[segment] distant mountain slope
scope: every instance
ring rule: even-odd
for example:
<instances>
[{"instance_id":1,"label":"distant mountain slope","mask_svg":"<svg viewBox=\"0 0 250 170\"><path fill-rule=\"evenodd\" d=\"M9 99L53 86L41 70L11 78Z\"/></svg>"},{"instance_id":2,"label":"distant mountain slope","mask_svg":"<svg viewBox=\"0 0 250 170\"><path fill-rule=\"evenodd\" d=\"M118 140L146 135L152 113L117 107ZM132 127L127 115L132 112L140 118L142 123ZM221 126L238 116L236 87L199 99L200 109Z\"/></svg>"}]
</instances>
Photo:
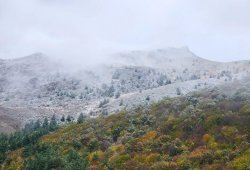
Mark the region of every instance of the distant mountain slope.
<instances>
[{"instance_id":1,"label":"distant mountain slope","mask_svg":"<svg viewBox=\"0 0 250 170\"><path fill-rule=\"evenodd\" d=\"M179 95L184 95L189 92L208 87L212 87L217 85L234 81L240 80L249 74L250 68L249 61L242 61L227 63L222 63L205 60L197 56L187 48L167 48L167 49L147 51L141 51L123 52L110 57L110 63L94 66L91 68L81 68L70 71L63 63L53 60L41 53L37 53L32 55L16 59L8 60L0 60L0 105L4 108L11 108L15 110L21 109L31 113L34 110L33 116L23 114L21 126L28 120L46 116L50 117L52 113L56 113L58 120L64 114L69 114L74 117L80 114L81 112L87 115L96 116L103 113L110 114L118 110L129 109L142 103L149 103L160 100L165 97L172 97L176 96L178 91ZM41 115L39 110L47 112ZM15 114L11 117L15 120ZM16 115L20 115L17 111Z\"/></svg>"}]
</instances>

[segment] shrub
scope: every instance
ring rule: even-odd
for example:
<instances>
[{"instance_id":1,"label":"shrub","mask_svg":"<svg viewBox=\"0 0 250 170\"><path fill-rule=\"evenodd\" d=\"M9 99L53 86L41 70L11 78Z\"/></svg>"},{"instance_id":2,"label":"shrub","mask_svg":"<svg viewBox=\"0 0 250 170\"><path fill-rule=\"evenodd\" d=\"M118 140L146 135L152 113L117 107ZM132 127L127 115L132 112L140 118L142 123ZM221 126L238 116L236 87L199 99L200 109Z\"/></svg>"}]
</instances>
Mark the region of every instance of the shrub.
<instances>
[{"instance_id":1,"label":"shrub","mask_svg":"<svg viewBox=\"0 0 250 170\"><path fill-rule=\"evenodd\" d=\"M150 167L150 170L170 170L177 169L177 164L173 162L169 162L161 161L162 162L158 162L154 164Z\"/></svg>"},{"instance_id":2,"label":"shrub","mask_svg":"<svg viewBox=\"0 0 250 170\"><path fill-rule=\"evenodd\" d=\"M90 142L89 142L87 147L90 152L97 150L99 146L99 142L95 139L91 139Z\"/></svg>"},{"instance_id":3,"label":"shrub","mask_svg":"<svg viewBox=\"0 0 250 170\"><path fill-rule=\"evenodd\" d=\"M248 149L243 155L237 158L233 161L233 167L237 170L250 170L250 149Z\"/></svg>"},{"instance_id":4,"label":"shrub","mask_svg":"<svg viewBox=\"0 0 250 170\"><path fill-rule=\"evenodd\" d=\"M157 134L157 132L155 131L150 131L148 132L144 135L144 136L140 138L140 141L143 143L145 143L156 138Z\"/></svg>"},{"instance_id":5,"label":"shrub","mask_svg":"<svg viewBox=\"0 0 250 170\"><path fill-rule=\"evenodd\" d=\"M250 105L249 104L245 104L240 110L243 114L247 114L250 115Z\"/></svg>"},{"instance_id":6,"label":"shrub","mask_svg":"<svg viewBox=\"0 0 250 170\"><path fill-rule=\"evenodd\" d=\"M204 134L206 135L203 135L202 139L204 143L207 143L211 140L212 136L208 134Z\"/></svg>"},{"instance_id":7,"label":"shrub","mask_svg":"<svg viewBox=\"0 0 250 170\"><path fill-rule=\"evenodd\" d=\"M104 153L100 150L93 152L89 154L88 159L90 161L100 161L104 160Z\"/></svg>"},{"instance_id":8,"label":"shrub","mask_svg":"<svg viewBox=\"0 0 250 170\"><path fill-rule=\"evenodd\" d=\"M137 160L135 161L142 163L146 163L146 161L147 155L145 154L136 154L133 159L133 160Z\"/></svg>"},{"instance_id":9,"label":"shrub","mask_svg":"<svg viewBox=\"0 0 250 170\"><path fill-rule=\"evenodd\" d=\"M123 144L116 144L118 145L114 145L110 147L111 151L118 153L122 153L125 152L125 148Z\"/></svg>"},{"instance_id":10,"label":"shrub","mask_svg":"<svg viewBox=\"0 0 250 170\"><path fill-rule=\"evenodd\" d=\"M232 126L223 126L221 130L221 132L226 139L232 142L233 142L238 133L238 131L236 127Z\"/></svg>"},{"instance_id":11,"label":"shrub","mask_svg":"<svg viewBox=\"0 0 250 170\"><path fill-rule=\"evenodd\" d=\"M178 158L176 162L177 162L178 169L183 170L190 170L191 168L191 164L190 160L189 160L185 157L181 156L183 157Z\"/></svg>"},{"instance_id":12,"label":"shrub","mask_svg":"<svg viewBox=\"0 0 250 170\"><path fill-rule=\"evenodd\" d=\"M123 155L122 155L118 157L115 161L115 164L118 169L119 169L126 164L126 162L130 160L131 159L129 155L127 154Z\"/></svg>"},{"instance_id":13,"label":"shrub","mask_svg":"<svg viewBox=\"0 0 250 170\"><path fill-rule=\"evenodd\" d=\"M212 155L211 151L204 147L200 147L198 148L197 148L193 151L190 153L189 157L194 163L198 163L198 164L202 165L206 163L212 163L210 162L214 159L212 159Z\"/></svg>"},{"instance_id":14,"label":"shrub","mask_svg":"<svg viewBox=\"0 0 250 170\"><path fill-rule=\"evenodd\" d=\"M157 153L153 153L149 154L146 158L146 162L150 164L160 161L161 157L161 155Z\"/></svg>"},{"instance_id":15,"label":"shrub","mask_svg":"<svg viewBox=\"0 0 250 170\"><path fill-rule=\"evenodd\" d=\"M80 149L82 145L81 144L79 141L73 140L72 144L75 149Z\"/></svg>"},{"instance_id":16,"label":"shrub","mask_svg":"<svg viewBox=\"0 0 250 170\"><path fill-rule=\"evenodd\" d=\"M204 125L206 130L208 130L218 125L222 122L222 118L221 115L216 114L212 114L208 116L207 117L205 121L205 125Z\"/></svg>"}]
</instances>

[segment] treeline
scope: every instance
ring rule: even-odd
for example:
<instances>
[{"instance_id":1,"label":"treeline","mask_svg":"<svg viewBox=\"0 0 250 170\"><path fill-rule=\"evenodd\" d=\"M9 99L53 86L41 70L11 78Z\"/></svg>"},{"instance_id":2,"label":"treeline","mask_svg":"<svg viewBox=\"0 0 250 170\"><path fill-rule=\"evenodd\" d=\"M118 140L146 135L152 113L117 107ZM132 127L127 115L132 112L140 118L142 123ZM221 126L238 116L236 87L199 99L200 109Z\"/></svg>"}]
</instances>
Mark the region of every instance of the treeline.
<instances>
[{"instance_id":1,"label":"treeline","mask_svg":"<svg viewBox=\"0 0 250 170\"><path fill-rule=\"evenodd\" d=\"M31 122L26 124L23 129L14 133L10 134L5 134L1 133L0 136L0 164L4 162L6 158L6 153L17 149L23 147L35 144L40 137L53 131L57 129L59 126L55 115L53 115L50 120L46 117L42 122L39 118L36 122L32 121ZM83 123L86 118L83 114L82 112L77 119L77 123ZM68 115L66 119L68 123L72 121L70 116ZM64 123L65 119L63 115L60 121Z\"/></svg>"},{"instance_id":2,"label":"treeline","mask_svg":"<svg viewBox=\"0 0 250 170\"><path fill-rule=\"evenodd\" d=\"M87 168L89 164L89 161L83 156L78 153L76 149L71 149L66 153L68 154L62 155L59 151L58 153L58 148L46 143L41 143L43 144L29 145L25 146L23 153L23 155L25 159L23 169L28 170L41 169L46 170L55 169L76 170L83 170Z\"/></svg>"},{"instance_id":3,"label":"treeline","mask_svg":"<svg viewBox=\"0 0 250 170\"><path fill-rule=\"evenodd\" d=\"M22 147L36 143L39 138L44 135L47 134L52 131L56 130L58 127L58 123L57 123L55 115L54 114L50 120L50 122L46 117L41 123L40 119L35 122L31 122L25 125L23 129L12 134L5 134L1 133L0 136L0 163L4 162L6 158L6 153Z\"/></svg>"}]
</instances>

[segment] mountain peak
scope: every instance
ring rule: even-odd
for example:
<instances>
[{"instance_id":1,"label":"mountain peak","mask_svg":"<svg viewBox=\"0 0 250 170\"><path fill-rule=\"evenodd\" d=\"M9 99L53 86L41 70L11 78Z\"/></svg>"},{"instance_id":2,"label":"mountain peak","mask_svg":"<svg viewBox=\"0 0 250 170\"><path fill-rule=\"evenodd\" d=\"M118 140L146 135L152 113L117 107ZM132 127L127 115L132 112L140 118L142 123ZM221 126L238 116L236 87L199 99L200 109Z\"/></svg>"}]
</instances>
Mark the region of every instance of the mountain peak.
<instances>
[{"instance_id":1,"label":"mountain peak","mask_svg":"<svg viewBox=\"0 0 250 170\"><path fill-rule=\"evenodd\" d=\"M188 46L184 46L180 47L173 47L161 48L156 51L180 51L191 52ZM152 50L150 51L155 51L153 50Z\"/></svg>"},{"instance_id":2,"label":"mountain peak","mask_svg":"<svg viewBox=\"0 0 250 170\"><path fill-rule=\"evenodd\" d=\"M22 60L26 60L25 61L29 60L34 61L39 61L47 59L46 55L45 55L42 53L33 53L33 54L19 58L13 60L20 60L18 61Z\"/></svg>"},{"instance_id":3,"label":"mountain peak","mask_svg":"<svg viewBox=\"0 0 250 170\"><path fill-rule=\"evenodd\" d=\"M148 66L152 67L156 66L162 68L166 68L166 66L171 67L169 66L174 67L180 65L192 65L193 60L204 60L196 55L186 46L178 48L174 47L172 47L164 48L160 49L140 51L132 51L128 52L120 53L116 56L116 62L125 64L124 63L132 65Z\"/></svg>"}]
</instances>

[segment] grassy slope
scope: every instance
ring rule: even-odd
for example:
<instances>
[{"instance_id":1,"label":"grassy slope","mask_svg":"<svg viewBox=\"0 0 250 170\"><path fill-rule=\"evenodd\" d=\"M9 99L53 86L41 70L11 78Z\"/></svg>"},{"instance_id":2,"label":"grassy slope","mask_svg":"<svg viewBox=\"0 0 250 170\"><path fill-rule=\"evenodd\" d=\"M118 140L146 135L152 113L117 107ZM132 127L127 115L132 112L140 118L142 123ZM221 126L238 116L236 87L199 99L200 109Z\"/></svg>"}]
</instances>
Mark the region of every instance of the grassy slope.
<instances>
[{"instance_id":1,"label":"grassy slope","mask_svg":"<svg viewBox=\"0 0 250 170\"><path fill-rule=\"evenodd\" d=\"M9 153L8 158L3 167L5 169L20 169L28 166L29 162L33 161L36 165L43 160L52 160L59 163L44 167L44 169L70 169L74 166L80 168L87 165L88 169L141 169L145 170L150 169L222 169L250 169L250 106L249 102L229 99L224 98L224 96L215 91L209 91L211 92L195 94L191 97L183 98L167 99L160 102L149 107L139 108L133 111L120 113L104 118L100 118L89 120L81 124L70 124L62 127L56 131L41 138L38 143L30 147L33 151L29 151L29 147L24 148ZM69 167L70 161L70 156L73 151L77 153L79 157L79 162L89 162L84 165L77 165L73 163Z\"/></svg>"}]
</instances>

